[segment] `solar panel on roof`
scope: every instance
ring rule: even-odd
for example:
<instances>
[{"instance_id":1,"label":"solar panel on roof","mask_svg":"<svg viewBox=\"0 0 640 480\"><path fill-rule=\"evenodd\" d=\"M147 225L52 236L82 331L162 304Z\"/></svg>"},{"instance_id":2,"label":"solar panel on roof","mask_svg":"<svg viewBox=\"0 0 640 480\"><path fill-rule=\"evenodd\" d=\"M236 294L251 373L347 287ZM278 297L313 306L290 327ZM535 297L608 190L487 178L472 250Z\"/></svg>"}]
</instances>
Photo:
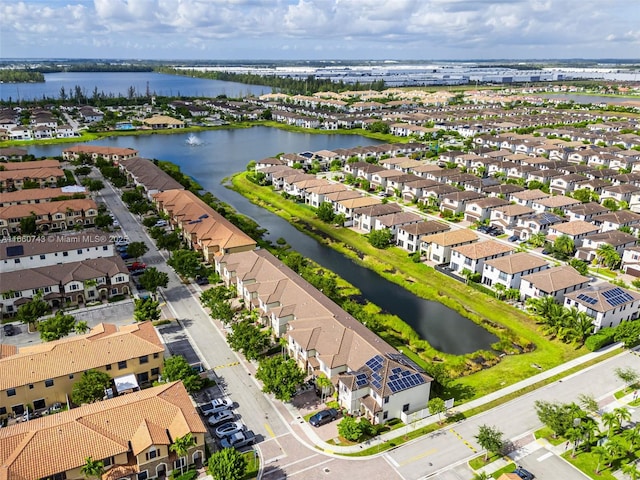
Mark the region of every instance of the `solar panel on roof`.
<instances>
[{"instance_id":1,"label":"solar panel on roof","mask_svg":"<svg viewBox=\"0 0 640 480\"><path fill-rule=\"evenodd\" d=\"M22 245L15 245L13 246L7 246L6 249L6 253L7 257L20 256L24 254L24 246Z\"/></svg>"},{"instance_id":2,"label":"solar panel on roof","mask_svg":"<svg viewBox=\"0 0 640 480\"><path fill-rule=\"evenodd\" d=\"M396 367L392 369L392 373L394 374L398 374L403 371L402 370L402 369L398 367Z\"/></svg>"},{"instance_id":3,"label":"solar panel on roof","mask_svg":"<svg viewBox=\"0 0 640 480\"><path fill-rule=\"evenodd\" d=\"M396 380L392 381L388 383L389 389L394 393L414 387L425 383L424 378L420 374L414 373L408 376L402 377Z\"/></svg>"},{"instance_id":4,"label":"solar panel on roof","mask_svg":"<svg viewBox=\"0 0 640 480\"><path fill-rule=\"evenodd\" d=\"M366 362L366 366L370 368L371 370L376 371L380 369L382 367L383 363L383 358L379 355L377 355L372 358Z\"/></svg>"},{"instance_id":5,"label":"solar panel on roof","mask_svg":"<svg viewBox=\"0 0 640 480\"><path fill-rule=\"evenodd\" d=\"M578 300L581 300L588 304L592 305L598 302L597 301L597 300L587 295L583 294L579 294L577 297Z\"/></svg>"}]
</instances>

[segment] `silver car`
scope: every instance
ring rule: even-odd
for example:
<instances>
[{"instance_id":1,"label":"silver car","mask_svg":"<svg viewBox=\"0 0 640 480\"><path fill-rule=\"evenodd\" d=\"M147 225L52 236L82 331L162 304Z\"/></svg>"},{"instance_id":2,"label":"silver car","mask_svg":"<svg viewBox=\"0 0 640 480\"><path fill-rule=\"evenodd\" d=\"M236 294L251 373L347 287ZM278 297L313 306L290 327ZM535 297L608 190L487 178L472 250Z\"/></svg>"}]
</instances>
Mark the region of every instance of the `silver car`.
<instances>
[{"instance_id":1,"label":"silver car","mask_svg":"<svg viewBox=\"0 0 640 480\"><path fill-rule=\"evenodd\" d=\"M245 427L240 421L236 421L232 422L228 422L221 425L215 429L215 434L218 438L222 438L227 437L239 432L243 431Z\"/></svg>"}]
</instances>

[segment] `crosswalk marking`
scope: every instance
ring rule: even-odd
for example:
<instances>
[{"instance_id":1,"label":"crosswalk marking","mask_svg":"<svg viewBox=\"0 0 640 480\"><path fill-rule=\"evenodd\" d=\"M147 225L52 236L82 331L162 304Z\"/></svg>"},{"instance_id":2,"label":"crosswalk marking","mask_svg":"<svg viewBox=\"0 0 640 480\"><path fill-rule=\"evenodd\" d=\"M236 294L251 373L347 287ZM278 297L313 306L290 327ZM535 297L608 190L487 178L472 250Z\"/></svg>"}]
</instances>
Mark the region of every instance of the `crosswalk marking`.
<instances>
[{"instance_id":1,"label":"crosswalk marking","mask_svg":"<svg viewBox=\"0 0 640 480\"><path fill-rule=\"evenodd\" d=\"M240 364L240 362L231 362L233 363L219 365L212 368L214 369L214 370L231 367L236 366Z\"/></svg>"}]
</instances>

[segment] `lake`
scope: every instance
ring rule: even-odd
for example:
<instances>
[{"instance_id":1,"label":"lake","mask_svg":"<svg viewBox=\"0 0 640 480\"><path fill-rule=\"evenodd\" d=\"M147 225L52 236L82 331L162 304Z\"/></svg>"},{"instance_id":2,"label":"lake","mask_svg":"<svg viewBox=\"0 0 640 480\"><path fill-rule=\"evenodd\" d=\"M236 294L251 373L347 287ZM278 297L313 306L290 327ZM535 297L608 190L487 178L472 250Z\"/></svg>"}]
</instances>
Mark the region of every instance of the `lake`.
<instances>
[{"instance_id":1,"label":"lake","mask_svg":"<svg viewBox=\"0 0 640 480\"><path fill-rule=\"evenodd\" d=\"M386 311L400 317L435 348L445 353L462 354L490 348L491 344L497 341L497 337L453 310L437 302L422 299L295 229L290 224L274 214L253 204L237 193L224 187L221 183L224 178L244 169L249 161L274 156L279 153L326 150L378 144L375 140L349 135L318 135L295 133L264 127L255 127L246 129L212 130L197 133L197 137L203 144L191 147L187 142L188 134L152 135L107 138L90 144L117 147L131 147L137 149L142 157L171 161L181 167L182 171L194 178L207 190L268 230L267 238L272 241L282 236L298 252L337 274L360 289L363 295ZM62 145L29 147L29 153L38 156L54 156L61 155Z\"/></svg>"},{"instance_id":2,"label":"lake","mask_svg":"<svg viewBox=\"0 0 640 480\"><path fill-rule=\"evenodd\" d=\"M91 97L95 88L100 93L110 96L127 96L130 87L134 87L136 95L145 95L148 88L151 95L162 96L216 97L222 95L235 98L243 97L252 95L257 96L271 92L272 88L267 86L249 85L239 83L204 79L150 72L62 72L45 74L45 83L8 83L0 84L0 100L30 100L48 98L59 99L62 86L68 95L74 90L76 85L80 87L84 95Z\"/></svg>"},{"instance_id":3,"label":"lake","mask_svg":"<svg viewBox=\"0 0 640 480\"><path fill-rule=\"evenodd\" d=\"M579 104L599 104L603 103L616 105L631 101L640 102L640 96L635 96L624 97L618 96L614 97L610 96L564 93L549 93L547 94L540 94L541 97L551 100L570 101Z\"/></svg>"}]
</instances>

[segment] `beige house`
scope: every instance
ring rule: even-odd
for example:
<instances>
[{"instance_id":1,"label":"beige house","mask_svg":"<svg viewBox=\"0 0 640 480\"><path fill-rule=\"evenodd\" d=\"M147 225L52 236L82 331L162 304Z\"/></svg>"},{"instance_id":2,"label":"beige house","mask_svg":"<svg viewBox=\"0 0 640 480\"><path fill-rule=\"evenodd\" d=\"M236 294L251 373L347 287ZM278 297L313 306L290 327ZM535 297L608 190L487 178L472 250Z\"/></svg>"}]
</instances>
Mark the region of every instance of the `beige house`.
<instances>
[{"instance_id":1,"label":"beige house","mask_svg":"<svg viewBox=\"0 0 640 480\"><path fill-rule=\"evenodd\" d=\"M450 263L452 249L456 247L473 243L478 241L478 237L476 233L468 229L458 229L445 232L424 236L421 239L421 243L420 250L424 253L428 260L439 264Z\"/></svg>"},{"instance_id":2,"label":"beige house","mask_svg":"<svg viewBox=\"0 0 640 480\"><path fill-rule=\"evenodd\" d=\"M151 128L155 130L160 129L176 129L185 127L185 122L168 116L162 115L155 115L150 118L144 119L142 123L146 126Z\"/></svg>"},{"instance_id":3,"label":"beige house","mask_svg":"<svg viewBox=\"0 0 640 480\"><path fill-rule=\"evenodd\" d=\"M452 249L449 267L452 271L462 275L463 270L468 270L474 273L482 273L484 264L487 261L509 255L516 249L510 245L493 240L479 242L475 242L455 247Z\"/></svg>"},{"instance_id":4,"label":"beige house","mask_svg":"<svg viewBox=\"0 0 640 480\"><path fill-rule=\"evenodd\" d=\"M570 293L583 288L587 286L590 280L589 278L580 274L573 268L567 265L554 267L530 274L522 277L520 287L521 299L525 300L528 298L539 298L547 296L553 296L557 303L563 303L566 294Z\"/></svg>"},{"instance_id":5,"label":"beige house","mask_svg":"<svg viewBox=\"0 0 640 480\"><path fill-rule=\"evenodd\" d=\"M114 378L134 374L139 385L150 385L152 381L157 380L163 364L164 346L150 321L120 327L110 324L100 324L84 335L76 335L59 340L16 349L0 358L0 418L22 415L28 405L30 411L41 411L57 402L68 406L73 385L85 371L92 369L107 373Z\"/></svg>"},{"instance_id":6,"label":"beige house","mask_svg":"<svg viewBox=\"0 0 640 480\"><path fill-rule=\"evenodd\" d=\"M4 479L56 479L79 480L87 478L81 471L88 457L103 462L105 470L101 480L136 480L154 478L166 478L174 470L189 464L201 465L205 455L205 437L207 430L181 382L174 382L24 422L0 429L0 449L2 453L2 472L0 476ZM177 440L190 433L196 445L189 448L185 457L178 457L170 448Z\"/></svg>"},{"instance_id":7,"label":"beige house","mask_svg":"<svg viewBox=\"0 0 640 480\"><path fill-rule=\"evenodd\" d=\"M20 232L20 220L31 217L36 216L36 226L41 233L53 230L63 230L72 229L78 225L84 226L93 225L98 214L98 207L93 199L72 199L67 200L34 204L23 204L0 207L0 236L9 236Z\"/></svg>"}]
</instances>

